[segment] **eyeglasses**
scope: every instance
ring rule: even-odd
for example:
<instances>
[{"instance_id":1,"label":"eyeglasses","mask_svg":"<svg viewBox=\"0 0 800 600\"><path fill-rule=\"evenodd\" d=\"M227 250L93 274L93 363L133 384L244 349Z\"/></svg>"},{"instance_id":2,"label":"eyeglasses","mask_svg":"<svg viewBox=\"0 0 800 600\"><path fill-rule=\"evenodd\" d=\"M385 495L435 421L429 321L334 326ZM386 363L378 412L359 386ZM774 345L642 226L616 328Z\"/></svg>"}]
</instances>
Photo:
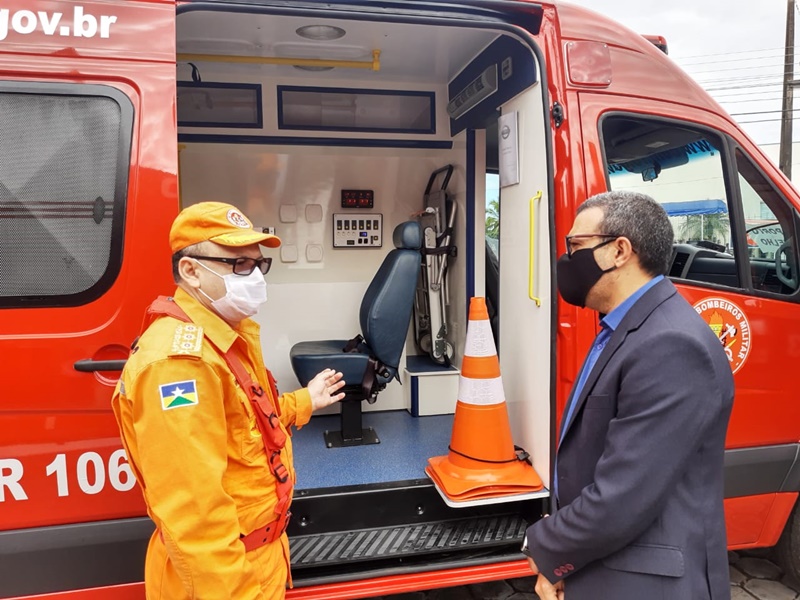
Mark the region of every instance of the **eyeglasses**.
<instances>
[{"instance_id":1,"label":"eyeglasses","mask_svg":"<svg viewBox=\"0 0 800 600\"><path fill-rule=\"evenodd\" d=\"M221 257L199 256L188 256L191 258L202 260L206 260L225 263L232 266L234 274L245 276L249 275L257 268L265 275L269 272L272 262L272 257L264 257L256 259L245 257L227 258Z\"/></svg>"},{"instance_id":2,"label":"eyeglasses","mask_svg":"<svg viewBox=\"0 0 800 600\"><path fill-rule=\"evenodd\" d=\"M606 241L589 248L593 250L603 246L609 243L621 236L609 234L576 234L578 235L567 236L565 237L567 254L570 258L575 250L572 247L572 241L578 239L601 238L606 239ZM579 251L582 248L578 248Z\"/></svg>"}]
</instances>

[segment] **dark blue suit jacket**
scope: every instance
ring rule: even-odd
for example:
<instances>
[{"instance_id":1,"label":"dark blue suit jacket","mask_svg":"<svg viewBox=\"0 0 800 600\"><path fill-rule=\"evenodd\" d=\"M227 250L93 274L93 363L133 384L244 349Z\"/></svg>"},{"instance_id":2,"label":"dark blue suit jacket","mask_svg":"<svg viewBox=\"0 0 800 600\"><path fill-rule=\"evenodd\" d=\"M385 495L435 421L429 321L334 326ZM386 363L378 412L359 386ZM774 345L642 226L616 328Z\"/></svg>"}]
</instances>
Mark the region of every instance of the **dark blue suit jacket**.
<instances>
[{"instance_id":1,"label":"dark blue suit jacket","mask_svg":"<svg viewBox=\"0 0 800 600\"><path fill-rule=\"evenodd\" d=\"M565 578L565 600L729 600L730 592L723 504L723 474L724 442L734 394L732 371L718 338L667 279L647 291L631 308L612 335L584 385L570 423L565 423L558 453L559 510L529 527L527 534L530 551L541 572L552 582Z\"/></svg>"}]
</instances>

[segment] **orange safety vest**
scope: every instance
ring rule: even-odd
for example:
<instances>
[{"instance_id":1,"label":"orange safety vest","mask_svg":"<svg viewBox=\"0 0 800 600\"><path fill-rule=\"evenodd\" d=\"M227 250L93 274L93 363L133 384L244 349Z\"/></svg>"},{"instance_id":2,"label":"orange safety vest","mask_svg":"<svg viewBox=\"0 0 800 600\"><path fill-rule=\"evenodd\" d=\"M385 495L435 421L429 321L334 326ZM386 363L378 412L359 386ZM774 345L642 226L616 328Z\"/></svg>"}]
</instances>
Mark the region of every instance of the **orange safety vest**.
<instances>
[{"instance_id":1,"label":"orange safety vest","mask_svg":"<svg viewBox=\"0 0 800 600\"><path fill-rule=\"evenodd\" d=\"M291 515L289 508L292 496L293 484L288 470L282 462L280 452L286 442L286 435L280 427L280 410L276 401L278 394L274 378L267 368L267 375L271 393L267 396L258 382L253 380L242 362L232 349L227 352L222 352L215 346L216 350L222 355L240 387L244 390L251 403L267 454L269 468L276 481L276 492L278 500L275 510L276 518L272 521L247 534L242 534L241 539L248 552L279 539L286 529ZM187 323L192 323L191 319L174 301L172 297L160 296L146 309L142 332L161 316L168 316Z\"/></svg>"}]
</instances>

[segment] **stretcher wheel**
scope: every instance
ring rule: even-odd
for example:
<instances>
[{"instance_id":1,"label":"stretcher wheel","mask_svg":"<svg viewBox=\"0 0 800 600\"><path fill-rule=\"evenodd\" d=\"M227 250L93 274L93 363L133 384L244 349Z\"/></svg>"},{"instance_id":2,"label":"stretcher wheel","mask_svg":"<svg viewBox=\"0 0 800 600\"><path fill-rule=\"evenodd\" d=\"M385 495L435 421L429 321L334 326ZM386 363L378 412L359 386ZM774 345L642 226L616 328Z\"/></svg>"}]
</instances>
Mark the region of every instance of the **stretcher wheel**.
<instances>
[{"instance_id":1,"label":"stretcher wheel","mask_svg":"<svg viewBox=\"0 0 800 600\"><path fill-rule=\"evenodd\" d=\"M427 353L431 353L432 349L431 334L424 334L419 340L419 346L422 351Z\"/></svg>"},{"instance_id":2,"label":"stretcher wheel","mask_svg":"<svg viewBox=\"0 0 800 600\"><path fill-rule=\"evenodd\" d=\"M454 347L448 342L446 342L444 354L440 356L436 356L431 352L431 358L436 362L440 364L450 365L452 358L454 354Z\"/></svg>"}]
</instances>

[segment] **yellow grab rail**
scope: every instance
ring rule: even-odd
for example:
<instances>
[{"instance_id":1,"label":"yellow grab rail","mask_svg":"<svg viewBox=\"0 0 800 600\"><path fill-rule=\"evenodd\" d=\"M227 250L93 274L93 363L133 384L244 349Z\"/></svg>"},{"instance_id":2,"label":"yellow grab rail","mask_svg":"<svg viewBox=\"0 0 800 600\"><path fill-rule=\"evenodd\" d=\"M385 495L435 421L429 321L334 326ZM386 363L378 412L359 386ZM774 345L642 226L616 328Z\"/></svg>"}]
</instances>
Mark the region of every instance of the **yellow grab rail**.
<instances>
[{"instance_id":1,"label":"yellow grab rail","mask_svg":"<svg viewBox=\"0 0 800 600\"><path fill-rule=\"evenodd\" d=\"M536 223L535 216L538 208L538 204L541 199L543 194L540 189L535 196L531 198L529 207L530 215L529 250L529 298L535 302L537 307L541 306L541 300L538 296L538 291L536 288L535 268L536 258Z\"/></svg>"},{"instance_id":2,"label":"yellow grab rail","mask_svg":"<svg viewBox=\"0 0 800 600\"><path fill-rule=\"evenodd\" d=\"M317 59L282 57L239 56L233 55L198 54L179 53L176 58L180 62L220 62L246 64L267 64L314 67L331 67L361 69L380 70L380 50L372 50L372 61L352 61L328 59Z\"/></svg>"}]
</instances>

